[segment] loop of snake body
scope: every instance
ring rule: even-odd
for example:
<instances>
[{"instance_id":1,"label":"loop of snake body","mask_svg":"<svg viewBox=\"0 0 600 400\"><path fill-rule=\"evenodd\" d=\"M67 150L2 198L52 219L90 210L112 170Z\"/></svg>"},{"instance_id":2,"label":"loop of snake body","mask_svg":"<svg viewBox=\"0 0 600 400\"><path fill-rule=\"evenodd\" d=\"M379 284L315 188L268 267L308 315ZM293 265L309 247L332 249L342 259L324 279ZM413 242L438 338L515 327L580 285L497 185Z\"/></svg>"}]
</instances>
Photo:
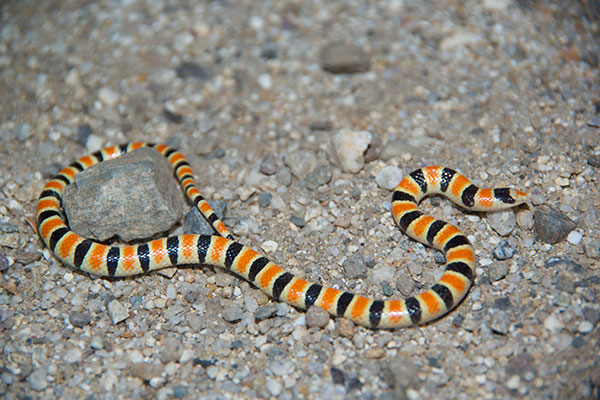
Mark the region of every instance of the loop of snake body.
<instances>
[{"instance_id":1,"label":"loop of snake body","mask_svg":"<svg viewBox=\"0 0 600 400\"><path fill-rule=\"evenodd\" d=\"M309 282L288 272L259 253L236 241L196 188L191 167L184 156L171 147L140 142L117 146L113 146L83 157L63 169L45 185L37 203L37 223L39 234L45 244L63 263L90 274L111 277L131 276L179 264L202 264L222 267L250 282L271 297L301 309L307 309L313 305L323 308L332 315L349 319L357 324L373 328L395 328L423 324L442 317L459 304L468 292L473 282L475 270L475 255L469 240L459 229L450 224L423 214L417 207L421 199L430 194L442 194L463 208L473 211L487 211L510 208L526 202L529 197L525 192L509 188L481 189L472 184L466 177L449 168L434 166L417 169L402 180L393 192L391 211L394 219L403 232L415 240L444 252L446 259L445 270L439 281L428 290L410 297L388 300L378 300ZM141 147L153 147L169 161L185 194L211 224L215 231L214 235L187 234L162 238L135 245L105 245L80 236L69 228L61 208L63 189L73 182L77 173L104 160L112 159Z\"/></svg>"}]
</instances>

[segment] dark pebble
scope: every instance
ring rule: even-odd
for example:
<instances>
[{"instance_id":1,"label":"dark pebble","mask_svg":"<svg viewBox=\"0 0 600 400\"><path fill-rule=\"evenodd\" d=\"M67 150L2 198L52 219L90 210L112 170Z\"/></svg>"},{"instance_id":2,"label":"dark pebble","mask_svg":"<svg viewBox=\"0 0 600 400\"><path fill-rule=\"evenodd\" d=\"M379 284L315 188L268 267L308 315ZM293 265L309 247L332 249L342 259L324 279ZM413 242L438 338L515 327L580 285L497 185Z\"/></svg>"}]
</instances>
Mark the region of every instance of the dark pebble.
<instances>
[{"instance_id":1,"label":"dark pebble","mask_svg":"<svg viewBox=\"0 0 600 400\"><path fill-rule=\"evenodd\" d=\"M243 342L240 340L233 340L230 345L230 349L237 349L242 347L243 346Z\"/></svg>"},{"instance_id":2,"label":"dark pebble","mask_svg":"<svg viewBox=\"0 0 600 400\"><path fill-rule=\"evenodd\" d=\"M91 318L90 316L87 312L83 312L75 311L69 315L69 321L73 326L81 328L87 325L91 322Z\"/></svg>"},{"instance_id":3,"label":"dark pebble","mask_svg":"<svg viewBox=\"0 0 600 400\"><path fill-rule=\"evenodd\" d=\"M534 227L537 239L546 243L553 244L557 243L565 239L570 232L575 229L577 225L570 219L560 211L547 206L538 206L534 212L535 222Z\"/></svg>"},{"instance_id":4,"label":"dark pebble","mask_svg":"<svg viewBox=\"0 0 600 400\"><path fill-rule=\"evenodd\" d=\"M269 176L274 175L277 171L276 158L273 154L269 154L262 158L259 170L262 173Z\"/></svg>"},{"instance_id":5,"label":"dark pebble","mask_svg":"<svg viewBox=\"0 0 600 400\"><path fill-rule=\"evenodd\" d=\"M336 74L347 73L358 73L368 71L370 67L370 62L369 55L360 47L356 45L339 42L333 42L323 47L320 53L321 65L322 69L328 72Z\"/></svg>"},{"instance_id":6,"label":"dark pebble","mask_svg":"<svg viewBox=\"0 0 600 400\"><path fill-rule=\"evenodd\" d=\"M333 383L341 385L344 385L345 381L345 375L343 371L337 368L332 367L330 370Z\"/></svg>"},{"instance_id":7,"label":"dark pebble","mask_svg":"<svg viewBox=\"0 0 600 400\"><path fill-rule=\"evenodd\" d=\"M290 219L291 222L295 225L302 228L302 227L306 226L306 222L304 219L304 218L296 216L291 216Z\"/></svg>"},{"instance_id":8,"label":"dark pebble","mask_svg":"<svg viewBox=\"0 0 600 400\"><path fill-rule=\"evenodd\" d=\"M600 168L600 156L597 156L593 155L588 158L587 163L591 166L595 168Z\"/></svg>"},{"instance_id":9,"label":"dark pebble","mask_svg":"<svg viewBox=\"0 0 600 400\"><path fill-rule=\"evenodd\" d=\"M181 386L174 386L173 389L173 397L177 399L185 398L187 395L187 390L185 387Z\"/></svg>"},{"instance_id":10,"label":"dark pebble","mask_svg":"<svg viewBox=\"0 0 600 400\"><path fill-rule=\"evenodd\" d=\"M593 127L600 128L600 117L598 116L593 116L588 123L588 125Z\"/></svg>"},{"instance_id":11,"label":"dark pebble","mask_svg":"<svg viewBox=\"0 0 600 400\"><path fill-rule=\"evenodd\" d=\"M328 131L333 129L333 124L331 121L327 120L318 120L309 123L309 129L312 131Z\"/></svg>"},{"instance_id":12,"label":"dark pebble","mask_svg":"<svg viewBox=\"0 0 600 400\"><path fill-rule=\"evenodd\" d=\"M507 297L503 297L499 298L496 298L493 303L492 307L501 310L507 310L512 307L512 305L509 298Z\"/></svg>"},{"instance_id":13,"label":"dark pebble","mask_svg":"<svg viewBox=\"0 0 600 400\"><path fill-rule=\"evenodd\" d=\"M572 341L572 346L575 348L579 348L583 346L584 344L584 340L582 336L576 336Z\"/></svg>"},{"instance_id":14,"label":"dark pebble","mask_svg":"<svg viewBox=\"0 0 600 400\"><path fill-rule=\"evenodd\" d=\"M272 195L269 193L261 193L258 198L260 207L265 208L270 205L271 199L272 199Z\"/></svg>"},{"instance_id":15,"label":"dark pebble","mask_svg":"<svg viewBox=\"0 0 600 400\"><path fill-rule=\"evenodd\" d=\"M464 316L463 316L459 314L452 320L452 324L457 327L461 327L464 321Z\"/></svg>"},{"instance_id":16,"label":"dark pebble","mask_svg":"<svg viewBox=\"0 0 600 400\"><path fill-rule=\"evenodd\" d=\"M0 271L4 271L8 269L9 264L8 260L4 255L0 255Z\"/></svg>"},{"instance_id":17,"label":"dark pebble","mask_svg":"<svg viewBox=\"0 0 600 400\"><path fill-rule=\"evenodd\" d=\"M332 177L332 169L330 165L320 164L312 171L307 175L306 180L306 188L310 190L315 190L320 186L326 184L330 182Z\"/></svg>"},{"instance_id":18,"label":"dark pebble","mask_svg":"<svg viewBox=\"0 0 600 400\"><path fill-rule=\"evenodd\" d=\"M82 146L86 146L87 141L89 137L93 132L91 126L87 124L83 124L83 125L78 126L77 135L76 141Z\"/></svg>"},{"instance_id":19,"label":"dark pebble","mask_svg":"<svg viewBox=\"0 0 600 400\"><path fill-rule=\"evenodd\" d=\"M215 362L211 360L208 360L199 358L195 358L193 361L193 364L196 365L200 365L204 368L215 364Z\"/></svg>"},{"instance_id":20,"label":"dark pebble","mask_svg":"<svg viewBox=\"0 0 600 400\"><path fill-rule=\"evenodd\" d=\"M502 240L496 247L493 251L495 257L499 260L504 260L512 258L515 252L514 248L508 240Z\"/></svg>"},{"instance_id":21,"label":"dark pebble","mask_svg":"<svg viewBox=\"0 0 600 400\"><path fill-rule=\"evenodd\" d=\"M383 294L388 297L393 295L394 293L394 289L387 283L386 282L383 286Z\"/></svg>"},{"instance_id":22,"label":"dark pebble","mask_svg":"<svg viewBox=\"0 0 600 400\"><path fill-rule=\"evenodd\" d=\"M590 307L584 307L583 309L583 313L585 317L586 320L591 322L594 326L595 325L600 321L600 310L595 309Z\"/></svg>"},{"instance_id":23,"label":"dark pebble","mask_svg":"<svg viewBox=\"0 0 600 400\"><path fill-rule=\"evenodd\" d=\"M276 314L278 310L277 306L274 304L269 304L264 306L258 307L255 313L255 317L256 321L261 321L271 317Z\"/></svg>"},{"instance_id":24,"label":"dark pebble","mask_svg":"<svg viewBox=\"0 0 600 400\"><path fill-rule=\"evenodd\" d=\"M484 129L480 127L477 127L473 129L469 132L473 135L482 135L484 133Z\"/></svg>"},{"instance_id":25,"label":"dark pebble","mask_svg":"<svg viewBox=\"0 0 600 400\"><path fill-rule=\"evenodd\" d=\"M214 74L211 68L194 62L182 62L176 69L177 76L181 78L194 78L202 81L210 79Z\"/></svg>"},{"instance_id":26,"label":"dark pebble","mask_svg":"<svg viewBox=\"0 0 600 400\"><path fill-rule=\"evenodd\" d=\"M209 159L215 159L222 158L224 157L226 153L224 149L220 148L219 148L205 155L204 158Z\"/></svg>"},{"instance_id":27,"label":"dark pebble","mask_svg":"<svg viewBox=\"0 0 600 400\"><path fill-rule=\"evenodd\" d=\"M360 390L362 387L363 386L359 379L355 377L354 377L350 379L349 378L347 385L347 390L349 391L356 390Z\"/></svg>"},{"instance_id":28,"label":"dark pebble","mask_svg":"<svg viewBox=\"0 0 600 400\"><path fill-rule=\"evenodd\" d=\"M261 49L261 57L268 60L271 59L276 59L278 55L276 43L269 41L265 43L264 44Z\"/></svg>"},{"instance_id":29,"label":"dark pebble","mask_svg":"<svg viewBox=\"0 0 600 400\"><path fill-rule=\"evenodd\" d=\"M165 117L167 120L176 124L180 124L184 122L184 119L182 115L174 112L172 112L165 108L163 112L164 112Z\"/></svg>"},{"instance_id":30,"label":"dark pebble","mask_svg":"<svg viewBox=\"0 0 600 400\"><path fill-rule=\"evenodd\" d=\"M442 366L440 364L438 359L433 357L428 357L428 360L429 366L436 368L442 368Z\"/></svg>"}]
</instances>

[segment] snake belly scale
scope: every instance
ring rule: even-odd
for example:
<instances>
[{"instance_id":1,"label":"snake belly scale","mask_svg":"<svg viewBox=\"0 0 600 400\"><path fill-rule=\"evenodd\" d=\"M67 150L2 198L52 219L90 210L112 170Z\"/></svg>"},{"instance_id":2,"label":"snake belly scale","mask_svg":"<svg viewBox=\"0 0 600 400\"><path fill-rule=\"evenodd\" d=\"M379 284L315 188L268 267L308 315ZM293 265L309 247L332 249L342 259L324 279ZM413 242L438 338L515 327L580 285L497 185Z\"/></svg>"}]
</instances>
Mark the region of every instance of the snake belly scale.
<instances>
[{"instance_id":1,"label":"snake belly scale","mask_svg":"<svg viewBox=\"0 0 600 400\"><path fill-rule=\"evenodd\" d=\"M387 300L377 300L307 281L291 273L250 248L236 241L196 188L191 167L182 154L167 146L139 142L118 146L113 146L83 157L63 169L44 186L37 204L37 223L39 235L47 247L64 263L87 273L109 277L131 276L179 264L202 264L222 267L250 282L271 297L301 309L307 309L313 305L323 308L332 315L346 318L360 325L375 328L394 328L423 324L441 317L458 305L468 292L474 280L475 258L473 249L466 236L453 225L423 214L417 207L421 199L430 194L442 194L458 205L470 211L487 211L509 208L527 202L527 193L511 188L480 189L461 174L449 168L434 166L417 169L402 180L393 192L392 203L392 215L399 227L410 237L424 244L443 251L446 258L445 270L440 280L429 289L411 297ZM135 245L105 245L80 236L69 228L61 208L63 189L73 182L77 173L104 160L111 159L141 147L153 147L169 161L185 194L211 224L215 231L214 235L187 234L162 238Z\"/></svg>"}]
</instances>

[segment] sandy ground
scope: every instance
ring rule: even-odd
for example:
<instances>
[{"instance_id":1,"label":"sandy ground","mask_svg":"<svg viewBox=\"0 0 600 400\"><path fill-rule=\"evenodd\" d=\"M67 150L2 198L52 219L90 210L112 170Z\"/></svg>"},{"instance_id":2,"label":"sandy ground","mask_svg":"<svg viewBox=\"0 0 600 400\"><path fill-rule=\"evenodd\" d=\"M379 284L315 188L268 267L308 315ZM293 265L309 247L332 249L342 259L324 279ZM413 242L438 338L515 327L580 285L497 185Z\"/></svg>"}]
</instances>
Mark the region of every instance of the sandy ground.
<instances>
[{"instance_id":1,"label":"sandy ground","mask_svg":"<svg viewBox=\"0 0 600 400\"><path fill-rule=\"evenodd\" d=\"M153 398L506 399L510 398L567 399L599 398L600 378L599 340L600 226L598 221L600 153L599 5L592 1L559 2L494 0L421 2L408 0L328 2L180 1L3 1L0 6L0 391L8 398ZM408 239L394 225L389 212L391 193L376 178L383 168L394 165L404 174L426 164L446 165L462 172L479 185L513 185L534 194L533 204L519 209L504 237L485 214L466 214L438 197L422 202L424 211L459 225L473 242L479 259L478 276L468 298L446 318L424 327L394 331L373 331L333 318L324 328L309 325L304 312L275 303L244 281L212 267L187 268L170 275L153 274L120 280L97 279L64 267L45 248L30 225L39 191L60 166L101 147L131 141L165 142L181 149L191 162L205 197L227 201L226 222L242 242L263 251L294 273L322 283L385 299L430 286L441 273L435 253ZM332 139L341 129L370 132L370 145L359 172L347 172L332 155ZM578 224L565 240L550 245L535 235L531 214L546 204ZM358 253L368 261L365 278L349 278L346 259ZM333 176L321 186L309 172L321 164ZM332 53L332 42L354 46ZM505 260L497 257L499 247L512 251ZM305 220L304 228L290 221L291 216ZM262 321L265 304L273 311Z\"/></svg>"}]
</instances>

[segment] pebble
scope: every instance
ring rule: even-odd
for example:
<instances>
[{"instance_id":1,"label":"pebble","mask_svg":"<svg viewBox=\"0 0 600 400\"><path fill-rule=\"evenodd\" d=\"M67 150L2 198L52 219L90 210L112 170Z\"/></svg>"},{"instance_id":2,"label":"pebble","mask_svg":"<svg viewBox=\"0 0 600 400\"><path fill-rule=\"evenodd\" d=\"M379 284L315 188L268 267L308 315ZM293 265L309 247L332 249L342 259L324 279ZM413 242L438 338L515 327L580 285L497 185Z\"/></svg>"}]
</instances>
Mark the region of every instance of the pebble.
<instances>
[{"instance_id":1,"label":"pebble","mask_svg":"<svg viewBox=\"0 0 600 400\"><path fill-rule=\"evenodd\" d=\"M185 61L180 64L176 67L176 73L178 77L184 79L191 78L196 79L201 81L205 81L211 79L214 75L214 73L210 67L193 62L189 61Z\"/></svg>"},{"instance_id":2,"label":"pebble","mask_svg":"<svg viewBox=\"0 0 600 400\"><path fill-rule=\"evenodd\" d=\"M114 325L118 324L118 323L123 321L129 317L129 314L127 310L118 300L114 299L108 303L107 307L109 315Z\"/></svg>"},{"instance_id":3,"label":"pebble","mask_svg":"<svg viewBox=\"0 0 600 400\"><path fill-rule=\"evenodd\" d=\"M0 255L0 272L2 272L8 269L9 267L9 259L3 255L1 253Z\"/></svg>"},{"instance_id":4,"label":"pebble","mask_svg":"<svg viewBox=\"0 0 600 400\"><path fill-rule=\"evenodd\" d=\"M82 356L81 350L77 348L74 348L69 350L64 354L63 359L65 362L71 364L79 362L81 360Z\"/></svg>"},{"instance_id":5,"label":"pebble","mask_svg":"<svg viewBox=\"0 0 600 400\"><path fill-rule=\"evenodd\" d=\"M268 155L264 156L260 164L259 170L261 173L269 176L274 175L277 171L277 166L276 164L277 160L275 156L271 154L266 154Z\"/></svg>"},{"instance_id":6,"label":"pebble","mask_svg":"<svg viewBox=\"0 0 600 400\"><path fill-rule=\"evenodd\" d=\"M119 94L115 91L108 87L102 87L98 92L98 97L101 102L106 105L110 107L116 106L119 101Z\"/></svg>"},{"instance_id":7,"label":"pebble","mask_svg":"<svg viewBox=\"0 0 600 400\"><path fill-rule=\"evenodd\" d=\"M82 146L86 146L88 140L93 131L90 125L86 124L84 124L79 126L78 125L76 141Z\"/></svg>"},{"instance_id":8,"label":"pebble","mask_svg":"<svg viewBox=\"0 0 600 400\"><path fill-rule=\"evenodd\" d=\"M563 328L563 324L562 321L558 318L556 314L550 314L544 321L544 327L549 330L555 332Z\"/></svg>"},{"instance_id":9,"label":"pebble","mask_svg":"<svg viewBox=\"0 0 600 400\"><path fill-rule=\"evenodd\" d=\"M364 165L364 154L372 138L372 134L368 131L355 131L348 129L342 129L335 134L332 140L332 151L336 156L343 170L352 173L356 173L362 169Z\"/></svg>"},{"instance_id":10,"label":"pebble","mask_svg":"<svg viewBox=\"0 0 600 400\"><path fill-rule=\"evenodd\" d=\"M534 226L537 239L545 243L554 244L564 240L570 232L576 228L576 224L560 211L547 206L540 206L535 209L534 215L535 219L535 224Z\"/></svg>"},{"instance_id":11,"label":"pebble","mask_svg":"<svg viewBox=\"0 0 600 400\"><path fill-rule=\"evenodd\" d=\"M159 377L163 373L163 368L161 365L144 362L138 362L131 365L130 370L132 375L137 377L147 382L149 382L153 378Z\"/></svg>"},{"instance_id":12,"label":"pebble","mask_svg":"<svg viewBox=\"0 0 600 400\"><path fill-rule=\"evenodd\" d=\"M324 164L320 164L315 167L315 169L309 173L306 177L306 188L310 190L316 190L319 186L324 185L330 182L332 178L332 170L331 166Z\"/></svg>"},{"instance_id":13,"label":"pebble","mask_svg":"<svg viewBox=\"0 0 600 400\"><path fill-rule=\"evenodd\" d=\"M386 166L379 171L376 175L375 179L377 184L381 187L389 190L393 190L399 183L403 179L403 174L402 170L397 167L393 166Z\"/></svg>"},{"instance_id":14,"label":"pebble","mask_svg":"<svg viewBox=\"0 0 600 400\"><path fill-rule=\"evenodd\" d=\"M23 124L17 125L13 130L13 134L15 137L19 142L23 142L30 138L31 134L31 132L29 124L25 123Z\"/></svg>"},{"instance_id":15,"label":"pebble","mask_svg":"<svg viewBox=\"0 0 600 400\"><path fill-rule=\"evenodd\" d=\"M244 316L244 311L243 313L242 309L237 306L228 306L223 310L222 315L223 319L228 322L233 323L234 323L238 322L242 320Z\"/></svg>"},{"instance_id":16,"label":"pebble","mask_svg":"<svg viewBox=\"0 0 600 400\"><path fill-rule=\"evenodd\" d=\"M504 263L494 263L488 267L488 276L491 282L495 282L500 280L504 278L508 275L510 269L508 265Z\"/></svg>"},{"instance_id":17,"label":"pebble","mask_svg":"<svg viewBox=\"0 0 600 400\"><path fill-rule=\"evenodd\" d=\"M504 260L512 258L516 250L515 249L510 241L507 240L503 240L494 248L493 253L496 259L500 260Z\"/></svg>"},{"instance_id":18,"label":"pebble","mask_svg":"<svg viewBox=\"0 0 600 400\"><path fill-rule=\"evenodd\" d=\"M503 311L497 311L493 316L491 322L490 327L494 332L498 334L505 335L509 333L510 323L509 317L507 312Z\"/></svg>"},{"instance_id":19,"label":"pebble","mask_svg":"<svg viewBox=\"0 0 600 400\"><path fill-rule=\"evenodd\" d=\"M266 377L266 386L267 390L271 395L276 397L280 395L281 394L282 386L279 380L270 377Z\"/></svg>"},{"instance_id":20,"label":"pebble","mask_svg":"<svg viewBox=\"0 0 600 400\"><path fill-rule=\"evenodd\" d=\"M344 269L344 276L350 279L365 278L367 275L367 266L364 257L359 253L354 253L343 262L342 265Z\"/></svg>"},{"instance_id":21,"label":"pebble","mask_svg":"<svg viewBox=\"0 0 600 400\"><path fill-rule=\"evenodd\" d=\"M320 54L321 69L334 74L351 73L359 73L368 71L370 67L370 61L369 56L362 48L357 45L340 42L333 42L322 47Z\"/></svg>"},{"instance_id":22,"label":"pebble","mask_svg":"<svg viewBox=\"0 0 600 400\"><path fill-rule=\"evenodd\" d=\"M583 235L580 233L576 231L571 231L567 236L567 241L571 244L576 245L580 244L583 238Z\"/></svg>"},{"instance_id":23,"label":"pebble","mask_svg":"<svg viewBox=\"0 0 600 400\"><path fill-rule=\"evenodd\" d=\"M69 316L69 321L73 326L81 328L84 326L88 325L91 321L91 319L90 314L84 311L74 311L76 312L72 312Z\"/></svg>"},{"instance_id":24,"label":"pebble","mask_svg":"<svg viewBox=\"0 0 600 400\"><path fill-rule=\"evenodd\" d=\"M270 318L276 314L278 310L277 305L273 303L264 306L258 307L255 313L255 319L257 322Z\"/></svg>"},{"instance_id":25,"label":"pebble","mask_svg":"<svg viewBox=\"0 0 600 400\"><path fill-rule=\"evenodd\" d=\"M293 214L290 218L290 221L295 225L301 228L305 226L306 226L306 222L303 217L293 216Z\"/></svg>"},{"instance_id":26,"label":"pebble","mask_svg":"<svg viewBox=\"0 0 600 400\"><path fill-rule=\"evenodd\" d=\"M514 212L511 210L501 211L489 212L487 216L487 220L491 228L495 231L501 236L506 236L510 234L514 229L516 225L516 218Z\"/></svg>"},{"instance_id":27,"label":"pebble","mask_svg":"<svg viewBox=\"0 0 600 400\"><path fill-rule=\"evenodd\" d=\"M299 149L299 150L284 153L282 158L284 163L290 170L293 175L300 179L304 180L310 172L316 168L317 164L317 155L312 151L304 149ZM278 182L280 178L276 176ZM279 182L281 183L287 186L284 182ZM279 176L279 170L277 174Z\"/></svg>"},{"instance_id":28,"label":"pebble","mask_svg":"<svg viewBox=\"0 0 600 400\"><path fill-rule=\"evenodd\" d=\"M322 328L328 325L330 318L328 312L321 308L316 306L311 306L306 312L306 323L309 328Z\"/></svg>"},{"instance_id":29,"label":"pebble","mask_svg":"<svg viewBox=\"0 0 600 400\"><path fill-rule=\"evenodd\" d=\"M260 207L265 208L269 206L271 202L272 196L273 198L272 194L268 193L261 193L258 198Z\"/></svg>"},{"instance_id":30,"label":"pebble","mask_svg":"<svg viewBox=\"0 0 600 400\"><path fill-rule=\"evenodd\" d=\"M594 328L594 326L590 321L584 320L585 321L581 321L578 326L578 331L583 334L586 334L591 333Z\"/></svg>"},{"instance_id":31,"label":"pebble","mask_svg":"<svg viewBox=\"0 0 600 400\"><path fill-rule=\"evenodd\" d=\"M272 240L267 240L261 244L261 249L267 253L273 253L277 250L278 246L278 243Z\"/></svg>"},{"instance_id":32,"label":"pebble","mask_svg":"<svg viewBox=\"0 0 600 400\"><path fill-rule=\"evenodd\" d=\"M292 183L292 178L291 169L287 167L284 167L277 170L276 174L276 178L277 182L284 186L288 186Z\"/></svg>"},{"instance_id":33,"label":"pebble","mask_svg":"<svg viewBox=\"0 0 600 400\"><path fill-rule=\"evenodd\" d=\"M516 220L518 225L522 230L527 231L528 231L533 228L535 222L534 218L534 214L528 209L520 209L516 214Z\"/></svg>"},{"instance_id":34,"label":"pebble","mask_svg":"<svg viewBox=\"0 0 600 400\"><path fill-rule=\"evenodd\" d=\"M27 379L30 386L32 390L37 391L45 390L48 384L47 379L47 374L45 370L40 368L35 370L29 375Z\"/></svg>"}]
</instances>

